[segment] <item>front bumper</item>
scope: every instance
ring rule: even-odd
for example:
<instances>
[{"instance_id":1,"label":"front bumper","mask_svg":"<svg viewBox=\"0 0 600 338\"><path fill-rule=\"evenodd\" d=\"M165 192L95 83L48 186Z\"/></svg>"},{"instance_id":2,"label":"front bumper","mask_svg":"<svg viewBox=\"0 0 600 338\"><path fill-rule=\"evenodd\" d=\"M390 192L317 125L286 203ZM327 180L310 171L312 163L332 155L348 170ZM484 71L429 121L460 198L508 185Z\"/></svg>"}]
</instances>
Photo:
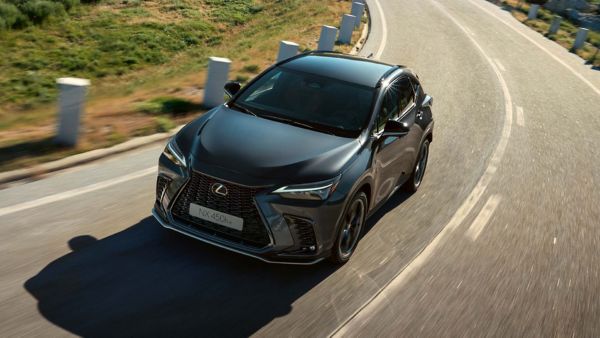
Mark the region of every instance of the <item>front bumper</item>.
<instances>
[{"instance_id":1,"label":"front bumper","mask_svg":"<svg viewBox=\"0 0 600 338\"><path fill-rule=\"evenodd\" d=\"M168 223L153 207L152 213L155 218L163 227L180 233L193 238L220 248L225 249L240 254L260 260L267 263L278 264L305 265L312 265L321 261L325 258L323 257L305 260L276 260L276 258L272 258L268 255L264 255L256 254L233 247L234 246L219 243L217 240L204 237L199 233L192 231L187 227L183 225L175 223Z\"/></svg>"},{"instance_id":2,"label":"front bumper","mask_svg":"<svg viewBox=\"0 0 600 338\"><path fill-rule=\"evenodd\" d=\"M326 201L300 201L285 199L270 193L271 189L264 189L254 195L253 202L260 216L260 222L268 231L268 240L261 245L247 245L243 240L239 241L205 228L197 223L181 217L184 209L178 199L185 194L189 196L185 188L192 180L193 175L205 175L230 184L247 184L243 177L232 177L221 168L211 171L209 167L202 168L202 172L189 170L185 172L180 168L170 166L168 161L164 162L161 155L157 188L157 199L152 212L154 216L163 227L173 230L209 244L270 263L306 265L314 264L328 257L336 235L336 226L344 205L345 197L342 193L335 194ZM313 234L298 230L307 228L306 222L299 226L304 220L310 220ZM192 202L209 207L201 198ZM306 246L307 236L313 245ZM216 210L228 213L215 207ZM167 180L160 180L161 176Z\"/></svg>"}]
</instances>

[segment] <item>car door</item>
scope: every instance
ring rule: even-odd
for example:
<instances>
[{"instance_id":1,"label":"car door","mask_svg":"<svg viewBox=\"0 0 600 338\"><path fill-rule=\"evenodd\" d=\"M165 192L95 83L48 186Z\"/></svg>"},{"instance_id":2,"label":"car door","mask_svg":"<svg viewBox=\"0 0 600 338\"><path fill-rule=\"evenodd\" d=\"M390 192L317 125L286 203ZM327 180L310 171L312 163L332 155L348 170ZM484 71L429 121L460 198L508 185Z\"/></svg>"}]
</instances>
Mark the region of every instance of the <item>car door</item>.
<instances>
[{"instance_id":1,"label":"car door","mask_svg":"<svg viewBox=\"0 0 600 338\"><path fill-rule=\"evenodd\" d=\"M383 135L385 125L387 121L400 118L400 94L397 80L393 81L385 90L379 112L378 111L374 131L374 159L375 181L375 203L377 204L390 195L396 185L399 174L398 170L399 162L398 154L402 152L402 137L388 136Z\"/></svg>"},{"instance_id":2,"label":"car door","mask_svg":"<svg viewBox=\"0 0 600 338\"><path fill-rule=\"evenodd\" d=\"M414 127L416 109L414 89L408 77L401 77L390 84L384 94L380 109L378 113L373 133L375 138L374 147L374 167L376 172L375 179L376 190L375 203L379 203L390 195L398 185L402 184L410 175L416 156L415 141L419 136L418 128ZM403 136L383 136L383 130L387 120L394 120L408 123L411 127L409 133Z\"/></svg>"},{"instance_id":3,"label":"car door","mask_svg":"<svg viewBox=\"0 0 600 338\"><path fill-rule=\"evenodd\" d=\"M408 178L413 171L418 154L423 131L421 127L417 122L419 118L419 108L417 104L416 89L414 85L415 81L411 81L408 75L398 80L398 87L400 103L400 112L398 120L410 126L410 130L408 134L402 137L402 145L399 153L397 154L399 163L398 168L399 172L404 173L399 177L400 181L399 184L404 183L404 180Z\"/></svg>"}]
</instances>

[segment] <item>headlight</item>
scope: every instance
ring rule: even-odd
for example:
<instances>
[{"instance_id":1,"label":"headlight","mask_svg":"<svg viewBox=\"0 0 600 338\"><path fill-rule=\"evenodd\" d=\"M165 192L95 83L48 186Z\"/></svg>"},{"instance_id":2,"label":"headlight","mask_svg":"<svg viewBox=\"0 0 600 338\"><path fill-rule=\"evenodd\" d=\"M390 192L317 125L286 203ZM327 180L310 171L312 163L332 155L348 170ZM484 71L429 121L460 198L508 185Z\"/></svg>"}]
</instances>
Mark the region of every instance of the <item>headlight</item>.
<instances>
[{"instance_id":1,"label":"headlight","mask_svg":"<svg viewBox=\"0 0 600 338\"><path fill-rule=\"evenodd\" d=\"M330 197L333 192L335 191L340 180L341 176L339 176L331 180L307 184L288 186L284 186L272 192L286 198L293 199L316 200L325 200Z\"/></svg>"},{"instance_id":2,"label":"headlight","mask_svg":"<svg viewBox=\"0 0 600 338\"><path fill-rule=\"evenodd\" d=\"M164 155L175 164L181 167L186 167L186 162L185 158L179 149L175 140L175 137L172 137L166 146L163 152Z\"/></svg>"}]
</instances>

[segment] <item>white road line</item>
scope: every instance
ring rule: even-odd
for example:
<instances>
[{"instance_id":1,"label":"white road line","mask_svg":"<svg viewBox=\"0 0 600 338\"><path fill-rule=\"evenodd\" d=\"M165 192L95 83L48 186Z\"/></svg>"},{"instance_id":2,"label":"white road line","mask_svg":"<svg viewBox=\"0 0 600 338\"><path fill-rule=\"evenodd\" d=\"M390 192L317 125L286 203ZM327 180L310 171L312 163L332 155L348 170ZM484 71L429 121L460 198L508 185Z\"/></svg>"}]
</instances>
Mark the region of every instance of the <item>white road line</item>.
<instances>
[{"instance_id":1,"label":"white road line","mask_svg":"<svg viewBox=\"0 0 600 338\"><path fill-rule=\"evenodd\" d=\"M449 12L436 1L431 1L434 5L464 32L492 68L500 84L504 98L504 123L500 139L489 161L487 168L467 198L461 205L451 219L423 250L403 269L360 307L347 319L338 326L329 336L336 337L343 337L357 330L364 323L368 322L392 295L396 294L408 279L424 265L442 242L457 227L461 224L479 200L493 177L506 149L511 132L513 111L513 102L507 84L500 71L489 55L485 52L481 46Z\"/></svg>"},{"instance_id":2,"label":"white road line","mask_svg":"<svg viewBox=\"0 0 600 338\"><path fill-rule=\"evenodd\" d=\"M525 125L524 114L523 108L519 106L517 106L516 109L516 121L517 125L522 127Z\"/></svg>"},{"instance_id":3,"label":"white road line","mask_svg":"<svg viewBox=\"0 0 600 338\"><path fill-rule=\"evenodd\" d=\"M381 59L380 58L385 48L387 41L387 34L388 36L387 28L387 24L383 10L378 0L369 0L374 3L378 10L380 17L382 28L382 40L378 49L375 55L376 60L377 59Z\"/></svg>"},{"instance_id":4,"label":"white road line","mask_svg":"<svg viewBox=\"0 0 600 338\"><path fill-rule=\"evenodd\" d=\"M475 35L468 27L464 26L463 27L464 31L468 34L472 36L476 36Z\"/></svg>"},{"instance_id":5,"label":"white road line","mask_svg":"<svg viewBox=\"0 0 600 338\"><path fill-rule=\"evenodd\" d=\"M507 26L514 31L523 37L528 40L547 54L551 57L556 61L565 67L592 89L596 94L600 95L600 89L598 88L588 80L584 76L569 65L533 39L504 20L500 18L494 13L480 4L473 0L468 0L473 4Z\"/></svg>"},{"instance_id":6,"label":"white road line","mask_svg":"<svg viewBox=\"0 0 600 338\"><path fill-rule=\"evenodd\" d=\"M497 65L500 70L504 72L506 71L506 69L498 59L494 59L494 61Z\"/></svg>"},{"instance_id":7,"label":"white road line","mask_svg":"<svg viewBox=\"0 0 600 338\"><path fill-rule=\"evenodd\" d=\"M78 196L83 194L102 189L151 174L155 174L157 170L156 166L138 171L116 178L99 182L97 183L48 196L31 201L25 202L8 207L0 208L0 217L17 212L33 208Z\"/></svg>"},{"instance_id":8,"label":"white road line","mask_svg":"<svg viewBox=\"0 0 600 338\"><path fill-rule=\"evenodd\" d=\"M492 195L488 200L481 210L467 231L466 234L471 240L475 241L489 221L491 217L501 200L501 195Z\"/></svg>"}]
</instances>

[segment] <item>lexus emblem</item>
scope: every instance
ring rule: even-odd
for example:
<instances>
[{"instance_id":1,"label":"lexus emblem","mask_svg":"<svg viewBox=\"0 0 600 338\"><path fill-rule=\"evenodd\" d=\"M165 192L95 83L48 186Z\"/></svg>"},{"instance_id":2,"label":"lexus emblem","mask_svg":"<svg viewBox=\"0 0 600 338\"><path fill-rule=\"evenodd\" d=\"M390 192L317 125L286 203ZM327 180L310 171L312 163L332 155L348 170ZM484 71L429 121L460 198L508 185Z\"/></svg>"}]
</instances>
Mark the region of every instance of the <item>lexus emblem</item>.
<instances>
[{"instance_id":1,"label":"lexus emblem","mask_svg":"<svg viewBox=\"0 0 600 338\"><path fill-rule=\"evenodd\" d=\"M227 196L228 192L228 190L226 186L220 183L215 183L211 186L211 190L213 194L223 197Z\"/></svg>"}]
</instances>

